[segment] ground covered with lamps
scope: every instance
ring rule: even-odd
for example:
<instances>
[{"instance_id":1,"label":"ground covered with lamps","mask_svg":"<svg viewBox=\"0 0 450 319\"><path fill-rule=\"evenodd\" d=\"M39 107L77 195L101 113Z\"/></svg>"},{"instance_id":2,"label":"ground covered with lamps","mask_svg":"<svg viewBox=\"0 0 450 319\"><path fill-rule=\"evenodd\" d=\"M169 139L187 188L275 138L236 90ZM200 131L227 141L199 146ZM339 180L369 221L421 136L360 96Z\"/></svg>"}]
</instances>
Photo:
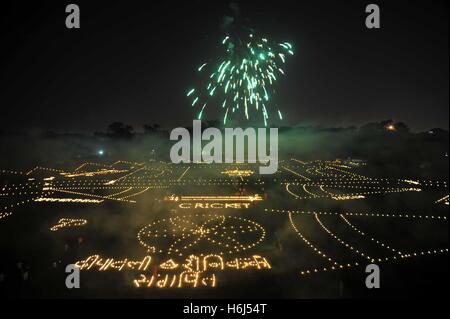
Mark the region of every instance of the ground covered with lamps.
<instances>
[{"instance_id":1,"label":"ground covered with lamps","mask_svg":"<svg viewBox=\"0 0 450 319\"><path fill-rule=\"evenodd\" d=\"M0 286L3 292L20 296L108 297L279 297L290 298L366 296L369 292L364 283L366 265L375 263L383 270L384 293L419 295L440 276L447 276L448 256L448 186L446 181L438 179L396 178L369 175L368 163L358 160L305 161L295 158L280 160L278 173L271 175L258 175L256 164L175 164L153 161L137 163L120 160L111 163L87 162L68 168L32 167L26 171L2 170L0 237L2 254ZM65 266L75 264L81 271L80 289L67 289L65 285Z\"/></svg>"}]
</instances>

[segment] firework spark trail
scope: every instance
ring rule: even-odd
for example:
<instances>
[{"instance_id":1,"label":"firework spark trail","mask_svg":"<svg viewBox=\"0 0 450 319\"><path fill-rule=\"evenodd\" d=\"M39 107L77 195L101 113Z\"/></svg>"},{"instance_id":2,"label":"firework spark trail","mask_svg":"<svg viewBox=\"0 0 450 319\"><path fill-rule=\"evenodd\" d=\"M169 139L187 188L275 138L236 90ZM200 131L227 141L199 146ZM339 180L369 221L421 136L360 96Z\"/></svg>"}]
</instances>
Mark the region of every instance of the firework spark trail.
<instances>
[{"instance_id":1,"label":"firework spark trail","mask_svg":"<svg viewBox=\"0 0 450 319\"><path fill-rule=\"evenodd\" d=\"M197 115L197 119L201 120L208 104L218 105L223 111L223 120L224 126L232 113L242 113L248 121L252 111L261 113L265 126L267 126L271 101L271 97L274 93L274 86L278 78L286 73L281 67L286 61L287 57L294 54L292 45L288 42L280 43L274 43L265 38L257 37L250 33L246 41L227 36L221 41L221 47L226 53L222 56L200 65L197 70L206 80L200 87L189 89L186 95L191 99L191 106L200 108ZM277 109L274 111L282 121L284 115Z\"/></svg>"}]
</instances>

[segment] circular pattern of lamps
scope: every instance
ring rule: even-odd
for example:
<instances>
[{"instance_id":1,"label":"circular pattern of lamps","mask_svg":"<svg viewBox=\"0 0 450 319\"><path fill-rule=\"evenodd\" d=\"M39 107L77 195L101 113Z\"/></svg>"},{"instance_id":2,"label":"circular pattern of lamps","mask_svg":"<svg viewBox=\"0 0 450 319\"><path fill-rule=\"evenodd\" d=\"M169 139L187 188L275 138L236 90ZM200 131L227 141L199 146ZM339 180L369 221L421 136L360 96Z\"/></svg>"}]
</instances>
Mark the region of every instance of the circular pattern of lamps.
<instances>
[{"instance_id":1,"label":"circular pattern of lamps","mask_svg":"<svg viewBox=\"0 0 450 319\"><path fill-rule=\"evenodd\" d=\"M263 241L266 235L263 227L257 223L248 219L232 216L209 214L187 214L157 220L141 229L137 235L138 241L151 253L166 253L169 255L177 255L181 256L185 253L193 253L206 249L217 254L236 253L252 248Z\"/></svg>"}]
</instances>

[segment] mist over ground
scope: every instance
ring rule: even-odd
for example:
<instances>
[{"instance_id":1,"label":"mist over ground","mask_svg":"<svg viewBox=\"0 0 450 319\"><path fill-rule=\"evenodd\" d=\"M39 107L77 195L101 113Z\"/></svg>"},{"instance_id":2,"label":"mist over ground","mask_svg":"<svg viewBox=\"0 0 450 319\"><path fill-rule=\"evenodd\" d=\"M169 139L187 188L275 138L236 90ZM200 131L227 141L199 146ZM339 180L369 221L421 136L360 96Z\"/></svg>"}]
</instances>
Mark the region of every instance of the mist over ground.
<instances>
[{"instance_id":1,"label":"mist over ground","mask_svg":"<svg viewBox=\"0 0 450 319\"><path fill-rule=\"evenodd\" d=\"M448 156L449 132L436 127L424 132L411 132L406 124L388 120L379 122L365 124L358 127L332 128L324 127L279 127L279 160L293 157L305 160L328 160L354 158L367 161L371 170L378 170L391 176L402 177L406 176L429 177L435 176L448 177ZM25 133L0 132L0 142L2 153L0 164L3 169L27 169L36 165L58 167L76 165L81 161L90 161L113 162L119 159L139 162L154 161L169 161L170 149L175 142L169 139L170 131L163 129L158 125L146 125L140 130L119 122L111 124L105 131L92 134L78 134L55 132ZM220 121L202 122L202 129L209 127L220 127Z\"/></svg>"}]
</instances>

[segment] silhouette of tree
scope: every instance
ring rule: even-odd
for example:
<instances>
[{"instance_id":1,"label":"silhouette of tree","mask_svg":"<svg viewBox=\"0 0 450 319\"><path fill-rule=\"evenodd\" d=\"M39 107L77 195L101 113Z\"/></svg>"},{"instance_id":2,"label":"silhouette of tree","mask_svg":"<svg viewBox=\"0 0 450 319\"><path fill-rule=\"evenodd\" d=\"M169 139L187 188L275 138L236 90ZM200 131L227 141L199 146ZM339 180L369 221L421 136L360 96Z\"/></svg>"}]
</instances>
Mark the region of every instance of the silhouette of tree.
<instances>
[{"instance_id":1,"label":"silhouette of tree","mask_svg":"<svg viewBox=\"0 0 450 319\"><path fill-rule=\"evenodd\" d=\"M408 125L402 122L398 122L394 124L394 125L396 129L396 131L404 133L409 133L410 131Z\"/></svg>"},{"instance_id":2,"label":"silhouette of tree","mask_svg":"<svg viewBox=\"0 0 450 319\"><path fill-rule=\"evenodd\" d=\"M385 121L378 122L374 122L366 124L360 127L360 132L368 134L383 133L390 129L386 129L391 127L394 129L391 131L396 131L409 132L409 128L406 124L401 122L397 123L396 123L392 120L383 120Z\"/></svg>"},{"instance_id":3,"label":"silhouette of tree","mask_svg":"<svg viewBox=\"0 0 450 319\"><path fill-rule=\"evenodd\" d=\"M160 125L158 124L154 124L152 125L144 125L143 127L144 129L144 133L147 134L151 134L159 131L160 129Z\"/></svg>"},{"instance_id":4,"label":"silhouette of tree","mask_svg":"<svg viewBox=\"0 0 450 319\"><path fill-rule=\"evenodd\" d=\"M133 131L133 127L120 122L114 122L108 126L107 134L109 137L123 139L129 139L133 137L134 135Z\"/></svg>"}]
</instances>

